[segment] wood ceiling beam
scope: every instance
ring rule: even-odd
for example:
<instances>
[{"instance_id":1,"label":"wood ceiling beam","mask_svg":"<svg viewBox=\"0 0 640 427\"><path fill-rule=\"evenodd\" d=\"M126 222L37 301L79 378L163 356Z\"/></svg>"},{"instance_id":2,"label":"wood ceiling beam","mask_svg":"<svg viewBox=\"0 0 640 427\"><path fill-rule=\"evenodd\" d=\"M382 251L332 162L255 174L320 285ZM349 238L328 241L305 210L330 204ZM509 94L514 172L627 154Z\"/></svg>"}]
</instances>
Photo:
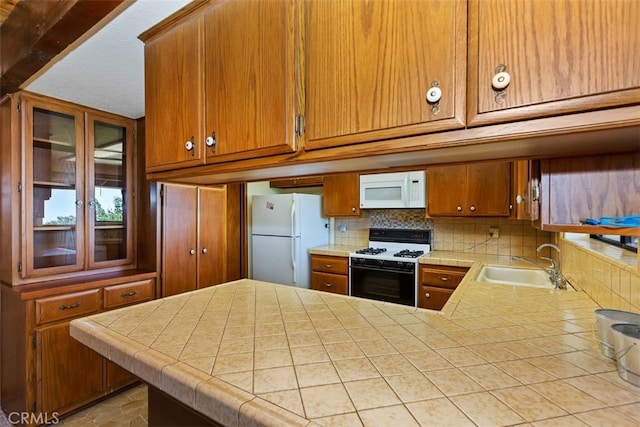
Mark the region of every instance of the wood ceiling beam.
<instances>
[{"instance_id":1,"label":"wood ceiling beam","mask_svg":"<svg viewBox=\"0 0 640 427\"><path fill-rule=\"evenodd\" d=\"M75 41L123 2L125 0L63 0L57 1L43 0L19 1L0 29L0 39L1 47L0 63L2 74L0 82L0 97L18 90L20 86L69 45Z\"/></svg>"}]
</instances>

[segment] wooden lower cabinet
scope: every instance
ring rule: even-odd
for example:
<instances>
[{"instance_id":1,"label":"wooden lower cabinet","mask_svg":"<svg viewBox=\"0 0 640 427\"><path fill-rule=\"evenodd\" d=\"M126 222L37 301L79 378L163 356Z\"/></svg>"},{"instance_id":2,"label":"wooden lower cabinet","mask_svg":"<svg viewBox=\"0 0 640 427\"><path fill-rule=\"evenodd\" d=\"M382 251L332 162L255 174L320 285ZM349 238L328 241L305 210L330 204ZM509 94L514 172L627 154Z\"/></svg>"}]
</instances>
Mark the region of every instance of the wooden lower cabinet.
<instances>
[{"instance_id":1,"label":"wooden lower cabinet","mask_svg":"<svg viewBox=\"0 0 640 427\"><path fill-rule=\"evenodd\" d=\"M102 394L103 388L103 357L74 339L69 334L69 321L54 326L36 330L36 348L38 396L37 412L51 413L85 403Z\"/></svg>"},{"instance_id":2,"label":"wooden lower cabinet","mask_svg":"<svg viewBox=\"0 0 640 427\"><path fill-rule=\"evenodd\" d=\"M344 257L319 255L311 255L311 289L340 294L344 295L348 295L348 258Z\"/></svg>"},{"instance_id":3,"label":"wooden lower cabinet","mask_svg":"<svg viewBox=\"0 0 640 427\"><path fill-rule=\"evenodd\" d=\"M435 265L420 265L418 297L418 307L435 310L441 310L448 300L469 269L466 267Z\"/></svg>"},{"instance_id":4,"label":"wooden lower cabinet","mask_svg":"<svg viewBox=\"0 0 640 427\"><path fill-rule=\"evenodd\" d=\"M73 319L124 306L152 300L157 295L155 273L139 272L121 272L92 276L92 278L60 280L17 286L2 285L0 322L2 344L0 360L2 375L0 382L0 392L2 408L5 413L17 413L32 414L29 420L31 426L39 420L52 420L137 381L135 376L72 338L69 333L70 323Z\"/></svg>"}]
</instances>

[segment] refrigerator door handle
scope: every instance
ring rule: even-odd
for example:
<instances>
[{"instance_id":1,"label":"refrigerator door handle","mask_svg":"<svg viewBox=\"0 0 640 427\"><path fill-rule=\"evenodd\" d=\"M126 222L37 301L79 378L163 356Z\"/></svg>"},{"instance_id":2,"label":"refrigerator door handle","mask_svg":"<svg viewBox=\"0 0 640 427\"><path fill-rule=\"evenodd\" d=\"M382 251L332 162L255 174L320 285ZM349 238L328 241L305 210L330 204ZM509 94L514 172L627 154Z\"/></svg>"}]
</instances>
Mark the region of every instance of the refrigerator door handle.
<instances>
[{"instance_id":1,"label":"refrigerator door handle","mask_svg":"<svg viewBox=\"0 0 640 427\"><path fill-rule=\"evenodd\" d=\"M291 214L291 219L290 223L291 229L291 236L296 236L295 230L295 226L294 222L295 218L295 209L296 207L295 202L295 198L292 202L290 216Z\"/></svg>"},{"instance_id":2,"label":"refrigerator door handle","mask_svg":"<svg viewBox=\"0 0 640 427\"><path fill-rule=\"evenodd\" d=\"M292 236L291 241L291 258L293 275L293 279L292 283L296 283L296 271L295 252L295 244L296 238Z\"/></svg>"}]
</instances>

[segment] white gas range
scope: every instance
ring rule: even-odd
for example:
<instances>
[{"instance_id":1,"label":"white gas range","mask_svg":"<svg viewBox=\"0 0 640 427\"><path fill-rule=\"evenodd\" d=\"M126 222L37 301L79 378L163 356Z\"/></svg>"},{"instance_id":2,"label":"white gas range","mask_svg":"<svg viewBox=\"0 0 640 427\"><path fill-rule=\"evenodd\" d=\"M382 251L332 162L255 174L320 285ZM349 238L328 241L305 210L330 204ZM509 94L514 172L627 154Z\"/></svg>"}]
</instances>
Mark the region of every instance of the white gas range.
<instances>
[{"instance_id":1,"label":"white gas range","mask_svg":"<svg viewBox=\"0 0 640 427\"><path fill-rule=\"evenodd\" d=\"M397 229L390 229L372 228L369 232L369 247L349 253L350 275L350 295L365 298L396 303L405 305L416 306L416 300L418 272L418 258L431 250L431 230Z\"/></svg>"}]
</instances>

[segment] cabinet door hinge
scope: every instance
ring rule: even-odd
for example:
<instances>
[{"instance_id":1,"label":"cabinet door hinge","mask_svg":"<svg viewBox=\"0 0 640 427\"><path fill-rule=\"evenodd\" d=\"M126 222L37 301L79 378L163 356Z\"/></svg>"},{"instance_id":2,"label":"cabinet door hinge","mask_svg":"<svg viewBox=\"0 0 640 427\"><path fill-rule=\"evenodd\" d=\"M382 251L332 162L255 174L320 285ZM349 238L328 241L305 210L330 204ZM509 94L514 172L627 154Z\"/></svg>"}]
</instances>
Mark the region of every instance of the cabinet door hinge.
<instances>
[{"instance_id":1,"label":"cabinet door hinge","mask_svg":"<svg viewBox=\"0 0 640 427\"><path fill-rule=\"evenodd\" d=\"M37 410L37 404L35 400L32 404L31 411L32 414L35 414Z\"/></svg>"},{"instance_id":2,"label":"cabinet door hinge","mask_svg":"<svg viewBox=\"0 0 640 427\"><path fill-rule=\"evenodd\" d=\"M19 97L18 100L16 107L17 112L21 112L21 97Z\"/></svg>"},{"instance_id":3,"label":"cabinet door hinge","mask_svg":"<svg viewBox=\"0 0 640 427\"><path fill-rule=\"evenodd\" d=\"M160 189L160 193L159 191L160 198L163 198L164 196L164 186L161 186Z\"/></svg>"},{"instance_id":4,"label":"cabinet door hinge","mask_svg":"<svg viewBox=\"0 0 640 427\"><path fill-rule=\"evenodd\" d=\"M20 272L22 271L22 263L20 262L18 262L17 268L19 273Z\"/></svg>"},{"instance_id":5,"label":"cabinet door hinge","mask_svg":"<svg viewBox=\"0 0 640 427\"><path fill-rule=\"evenodd\" d=\"M37 342L35 334L32 337L32 348L34 351L37 347Z\"/></svg>"},{"instance_id":6,"label":"cabinet door hinge","mask_svg":"<svg viewBox=\"0 0 640 427\"><path fill-rule=\"evenodd\" d=\"M305 123L306 125L305 117L302 115L297 115L295 119L295 132L298 136L302 136L305 130Z\"/></svg>"},{"instance_id":7,"label":"cabinet door hinge","mask_svg":"<svg viewBox=\"0 0 640 427\"><path fill-rule=\"evenodd\" d=\"M18 182L17 185L17 190L19 194L22 190L22 186L21 182Z\"/></svg>"}]
</instances>

